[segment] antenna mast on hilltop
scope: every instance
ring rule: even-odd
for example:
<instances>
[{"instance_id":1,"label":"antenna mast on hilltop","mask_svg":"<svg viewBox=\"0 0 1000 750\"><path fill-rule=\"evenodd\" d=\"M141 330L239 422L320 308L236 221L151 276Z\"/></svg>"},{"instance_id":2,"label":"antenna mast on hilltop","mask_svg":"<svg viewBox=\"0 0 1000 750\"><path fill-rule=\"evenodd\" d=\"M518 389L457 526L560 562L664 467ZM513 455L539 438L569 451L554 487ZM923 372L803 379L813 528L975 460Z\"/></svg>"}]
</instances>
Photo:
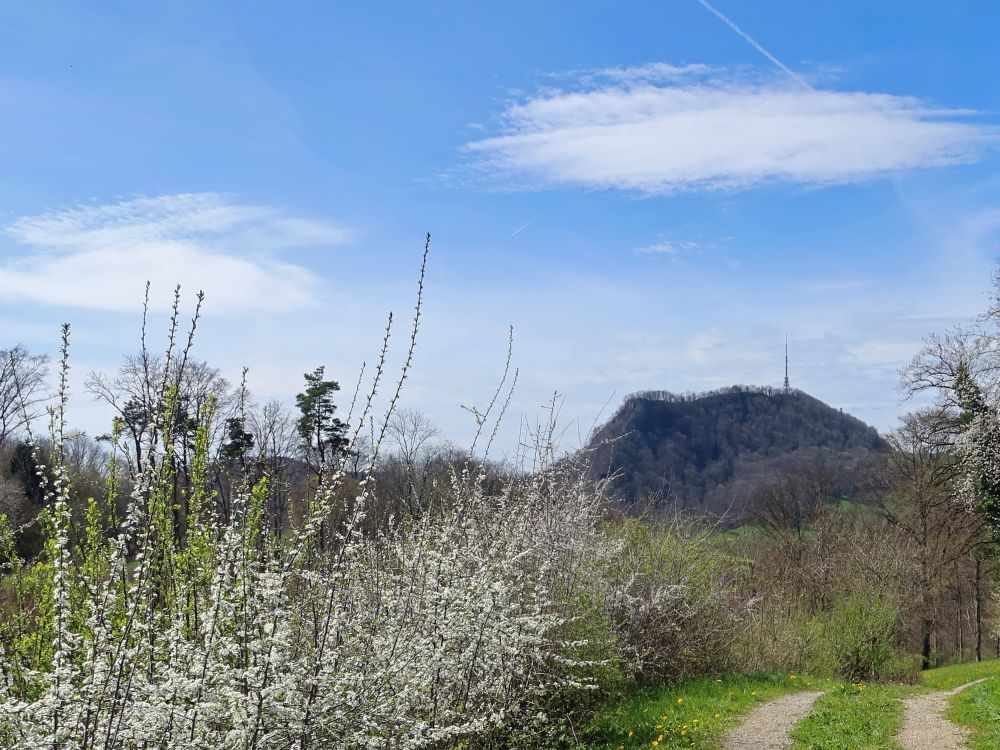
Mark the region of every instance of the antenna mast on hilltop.
<instances>
[{"instance_id":1,"label":"antenna mast on hilltop","mask_svg":"<svg viewBox=\"0 0 1000 750\"><path fill-rule=\"evenodd\" d=\"M785 348L785 373L784 382L783 386L786 393L790 391L790 385L788 371L788 338L786 333Z\"/></svg>"}]
</instances>

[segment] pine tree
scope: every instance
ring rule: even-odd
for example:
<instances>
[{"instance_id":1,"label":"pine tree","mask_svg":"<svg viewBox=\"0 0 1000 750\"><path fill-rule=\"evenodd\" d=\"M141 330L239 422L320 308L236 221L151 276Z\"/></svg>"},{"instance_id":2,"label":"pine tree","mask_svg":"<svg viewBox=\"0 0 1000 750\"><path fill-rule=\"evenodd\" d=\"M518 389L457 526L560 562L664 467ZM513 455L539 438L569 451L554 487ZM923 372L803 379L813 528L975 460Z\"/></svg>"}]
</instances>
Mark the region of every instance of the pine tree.
<instances>
[{"instance_id":1,"label":"pine tree","mask_svg":"<svg viewBox=\"0 0 1000 750\"><path fill-rule=\"evenodd\" d=\"M305 390L296 396L296 404L302 415L297 422L297 431L302 440L301 447L306 460L312 470L318 475L322 474L323 468L331 461L346 452L349 442L346 436L347 425L335 416L336 408L333 395L341 389L336 381L324 379L325 368L321 365L311 373L304 374Z\"/></svg>"},{"instance_id":2,"label":"pine tree","mask_svg":"<svg viewBox=\"0 0 1000 750\"><path fill-rule=\"evenodd\" d=\"M246 430L245 420L238 417L233 417L226 420L226 440L220 451L221 457L230 461L242 460L255 447L255 436Z\"/></svg>"}]
</instances>

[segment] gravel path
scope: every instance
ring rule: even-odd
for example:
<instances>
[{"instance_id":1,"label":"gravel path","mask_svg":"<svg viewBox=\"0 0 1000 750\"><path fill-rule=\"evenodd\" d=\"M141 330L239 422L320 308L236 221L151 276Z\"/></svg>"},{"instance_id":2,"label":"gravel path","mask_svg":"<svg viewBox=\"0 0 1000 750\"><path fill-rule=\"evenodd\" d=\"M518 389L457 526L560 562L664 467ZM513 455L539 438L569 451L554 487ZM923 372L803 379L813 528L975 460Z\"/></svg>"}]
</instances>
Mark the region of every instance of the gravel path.
<instances>
[{"instance_id":1,"label":"gravel path","mask_svg":"<svg viewBox=\"0 0 1000 750\"><path fill-rule=\"evenodd\" d=\"M966 747L967 731L946 718L945 713L948 707L947 698L984 680L980 679L950 690L918 695L904 700L904 717L902 729L895 739L905 750L961 750Z\"/></svg>"},{"instance_id":2,"label":"gravel path","mask_svg":"<svg viewBox=\"0 0 1000 750\"><path fill-rule=\"evenodd\" d=\"M739 727L728 735L724 746L726 750L775 750L791 747L792 743L788 736L792 729L809 714L815 701L821 696L823 692L800 692L784 696L763 704L753 710Z\"/></svg>"}]
</instances>

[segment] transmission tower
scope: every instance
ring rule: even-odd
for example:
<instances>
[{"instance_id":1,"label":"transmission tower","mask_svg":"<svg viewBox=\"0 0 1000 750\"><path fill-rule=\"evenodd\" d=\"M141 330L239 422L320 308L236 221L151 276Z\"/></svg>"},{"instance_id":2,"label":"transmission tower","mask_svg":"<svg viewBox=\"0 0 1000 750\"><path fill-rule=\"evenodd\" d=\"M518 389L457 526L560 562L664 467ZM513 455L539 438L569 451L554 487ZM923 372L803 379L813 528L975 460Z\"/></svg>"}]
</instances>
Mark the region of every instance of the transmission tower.
<instances>
[{"instance_id":1,"label":"transmission tower","mask_svg":"<svg viewBox=\"0 0 1000 750\"><path fill-rule=\"evenodd\" d=\"M788 370L788 339L786 333L785 348L785 373L783 386L785 392L790 392L790 386Z\"/></svg>"}]
</instances>

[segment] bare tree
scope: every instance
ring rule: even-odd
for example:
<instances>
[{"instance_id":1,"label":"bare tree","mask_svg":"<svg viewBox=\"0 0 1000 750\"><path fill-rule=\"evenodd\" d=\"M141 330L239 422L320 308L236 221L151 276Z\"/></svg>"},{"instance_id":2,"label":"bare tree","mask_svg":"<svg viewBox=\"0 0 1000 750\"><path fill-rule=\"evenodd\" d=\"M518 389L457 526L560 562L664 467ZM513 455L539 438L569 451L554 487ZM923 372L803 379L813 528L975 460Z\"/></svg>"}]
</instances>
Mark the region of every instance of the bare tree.
<instances>
[{"instance_id":1,"label":"bare tree","mask_svg":"<svg viewBox=\"0 0 1000 750\"><path fill-rule=\"evenodd\" d=\"M48 373L48 356L32 353L25 347L19 344L9 349L0 350L0 448L6 446L11 437L23 429L43 411L42 407L48 395L45 381Z\"/></svg>"},{"instance_id":2,"label":"bare tree","mask_svg":"<svg viewBox=\"0 0 1000 750\"><path fill-rule=\"evenodd\" d=\"M110 406L121 423L133 465L140 465L143 457L144 442L155 426L157 417L164 407L162 383L177 384L178 404L174 417L177 422L172 431L181 449L177 455L184 463L188 455L186 438L191 435L186 423L192 424L212 396L216 401L216 418L210 426L212 430L211 441L217 448L224 435L225 418L232 415L238 400L228 380L215 368L202 361L189 360L182 365L175 360L170 366L171 372L165 373L163 359L146 354L126 356L115 375L94 372L89 375L85 387L96 399Z\"/></svg>"},{"instance_id":3,"label":"bare tree","mask_svg":"<svg viewBox=\"0 0 1000 750\"><path fill-rule=\"evenodd\" d=\"M835 491L840 481L835 471L819 456L813 460L798 462L762 485L756 492L750 506L750 518L771 534L783 535L790 534L800 541Z\"/></svg>"},{"instance_id":4,"label":"bare tree","mask_svg":"<svg viewBox=\"0 0 1000 750\"><path fill-rule=\"evenodd\" d=\"M906 416L898 430L888 436L892 451L886 466L885 485L880 504L885 518L904 533L915 549L919 564L920 628L921 650L924 668L932 666L933 644L937 628L937 612L951 573L959 561L971 553L985 531L982 518L963 507L955 497L955 481L961 471L950 448L953 441L953 424L947 412L940 409L926 409Z\"/></svg>"},{"instance_id":5,"label":"bare tree","mask_svg":"<svg viewBox=\"0 0 1000 750\"><path fill-rule=\"evenodd\" d=\"M289 501L291 486L293 482L290 472L292 458L298 451L300 440L294 415L279 401L271 400L262 407L251 411L248 415L248 429L254 436L255 453L254 460L257 472L268 475L269 481L268 513L272 530L280 536L288 523Z\"/></svg>"},{"instance_id":6,"label":"bare tree","mask_svg":"<svg viewBox=\"0 0 1000 750\"><path fill-rule=\"evenodd\" d=\"M430 469L435 455L440 452L440 446L433 442L439 436L439 430L427 416L415 409L401 408L391 418L386 433L386 439L393 451L383 464L386 494L395 495L392 499L407 509L411 515L418 515L426 505L426 497L430 482Z\"/></svg>"}]
</instances>

